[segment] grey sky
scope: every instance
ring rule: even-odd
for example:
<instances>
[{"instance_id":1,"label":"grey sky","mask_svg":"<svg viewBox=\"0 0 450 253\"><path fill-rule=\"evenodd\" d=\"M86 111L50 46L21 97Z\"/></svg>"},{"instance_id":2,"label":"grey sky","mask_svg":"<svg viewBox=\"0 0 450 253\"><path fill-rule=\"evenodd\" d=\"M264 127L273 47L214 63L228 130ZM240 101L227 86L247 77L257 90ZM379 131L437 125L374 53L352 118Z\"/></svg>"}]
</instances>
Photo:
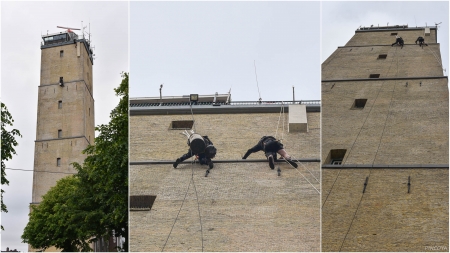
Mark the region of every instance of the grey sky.
<instances>
[{"instance_id":1,"label":"grey sky","mask_svg":"<svg viewBox=\"0 0 450 253\"><path fill-rule=\"evenodd\" d=\"M389 21L389 25L401 25L406 24L410 27L420 26L435 26L435 23L441 23L438 28L437 39L440 44L441 54L443 67L446 71L445 75L449 76L449 63L448 59L449 53L449 45L448 41L449 37L449 5L448 1L434 2L429 1L423 2L408 2L404 1L394 2L322 2L322 58L321 62L325 61L339 46L344 46L351 38L359 26L386 26ZM405 43L415 43L412 41Z\"/></svg>"},{"instance_id":2,"label":"grey sky","mask_svg":"<svg viewBox=\"0 0 450 253\"><path fill-rule=\"evenodd\" d=\"M130 69L132 73L130 85L130 97L159 97L159 87L163 82L162 96L187 95L191 93L204 94L227 93L231 87L232 101L257 101L259 97L255 74L254 61L255 60L259 88L262 100L292 100L292 86L295 86L295 100L320 99L320 2L314 2L130 2Z\"/></svg>"},{"instance_id":3,"label":"grey sky","mask_svg":"<svg viewBox=\"0 0 450 253\"><path fill-rule=\"evenodd\" d=\"M62 26L80 28L82 20L85 27L91 24L91 38L95 56L93 69L95 110L95 125L109 123L109 113L117 104L119 100L113 90L121 83L121 71L129 72L128 55L128 2L79 2L7 2L1 1L1 100L6 104L14 119L14 128L18 128L24 137L18 139L19 145L16 149L18 155L5 164L8 168L32 170L34 162L34 143L36 136L37 94L40 78L41 34L52 33L64 31L55 27ZM7 175L10 185L5 187L4 201L8 208L8 213L1 213L1 221L6 230L1 232L1 249L6 251L6 247L23 251L27 251L27 245L21 243L20 237L28 220L29 204L31 200L33 172L6 170Z\"/></svg>"}]
</instances>

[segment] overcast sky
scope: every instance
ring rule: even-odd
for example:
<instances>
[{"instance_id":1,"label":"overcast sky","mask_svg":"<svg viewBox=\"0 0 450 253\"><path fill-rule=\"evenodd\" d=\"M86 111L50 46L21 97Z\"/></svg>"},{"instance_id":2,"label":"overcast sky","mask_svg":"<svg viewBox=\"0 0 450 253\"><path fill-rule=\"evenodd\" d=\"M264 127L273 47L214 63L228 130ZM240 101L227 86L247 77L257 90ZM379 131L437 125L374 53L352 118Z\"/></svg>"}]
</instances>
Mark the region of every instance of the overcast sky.
<instances>
[{"instance_id":1,"label":"overcast sky","mask_svg":"<svg viewBox=\"0 0 450 253\"><path fill-rule=\"evenodd\" d=\"M85 26L90 25L92 43L95 47L94 54L93 77L95 108L95 125L109 123L109 112L120 102L113 90L121 83L121 71L129 72L128 55L128 2L32 2L7 2L1 1L1 101L6 104L15 121L13 127L19 129L23 137L18 139L19 145L16 149L18 155L6 163L7 168L32 170L34 162L34 143L36 136L36 127L38 88L40 82L41 34L65 31L55 26L61 26L81 28L81 20ZM8 213L1 213L1 223L5 229L1 234L1 251L7 247L21 251L27 251L27 244L21 244L20 237L28 220L29 204L31 202L33 173L28 171L20 171L6 170L7 178L10 182L9 186L5 187L4 201L8 209Z\"/></svg>"},{"instance_id":2,"label":"overcast sky","mask_svg":"<svg viewBox=\"0 0 450 253\"><path fill-rule=\"evenodd\" d=\"M132 71L130 90L130 97L159 97L159 85L163 83L162 96L178 96L192 93L205 94L226 94L231 87L231 98L235 101L258 101L260 92L262 100L270 100L289 101L293 99L291 86L295 86L295 100L307 100L320 99L320 1L313 2L130 2L130 71ZM255 61L258 84L255 75Z\"/></svg>"},{"instance_id":3,"label":"overcast sky","mask_svg":"<svg viewBox=\"0 0 450 253\"><path fill-rule=\"evenodd\" d=\"M449 53L449 5L448 1L434 2L429 1L423 2L408 1L390 2L336 2L322 2L322 56L321 62L325 61L339 46L344 46L353 36L357 28L361 26L386 26L388 22L391 25L402 25L406 24L410 27L435 26L435 23L441 23L438 28L437 37L437 41L440 45L443 68L447 70L444 75L449 76L449 63L448 59Z\"/></svg>"}]
</instances>

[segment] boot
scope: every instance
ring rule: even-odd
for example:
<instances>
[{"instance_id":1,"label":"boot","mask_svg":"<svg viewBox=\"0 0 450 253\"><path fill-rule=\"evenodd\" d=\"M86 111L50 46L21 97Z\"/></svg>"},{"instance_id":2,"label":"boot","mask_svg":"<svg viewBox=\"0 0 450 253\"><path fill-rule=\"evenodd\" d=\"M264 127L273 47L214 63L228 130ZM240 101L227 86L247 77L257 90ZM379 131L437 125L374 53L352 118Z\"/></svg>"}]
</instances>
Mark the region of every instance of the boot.
<instances>
[{"instance_id":1,"label":"boot","mask_svg":"<svg viewBox=\"0 0 450 253\"><path fill-rule=\"evenodd\" d=\"M173 163L173 167L176 168L177 168L178 164L182 162L183 161L179 158Z\"/></svg>"},{"instance_id":2,"label":"boot","mask_svg":"<svg viewBox=\"0 0 450 253\"><path fill-rule=\"evenodd\" d=\"M268 158L269 162L269 166L273 171L274 167L274 159L272 155L271 154Z\"/></svg>"}]
</instances>

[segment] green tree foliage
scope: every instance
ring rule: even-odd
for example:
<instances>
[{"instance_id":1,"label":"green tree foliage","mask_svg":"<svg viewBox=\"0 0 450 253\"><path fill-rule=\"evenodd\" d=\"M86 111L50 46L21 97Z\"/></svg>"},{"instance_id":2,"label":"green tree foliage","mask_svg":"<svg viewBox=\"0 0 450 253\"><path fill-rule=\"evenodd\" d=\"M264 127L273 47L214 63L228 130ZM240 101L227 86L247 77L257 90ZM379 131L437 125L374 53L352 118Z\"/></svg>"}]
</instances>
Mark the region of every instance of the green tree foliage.
<instances>
[{"instance_id":1,"label":"green tree foliage","mask_svg":"<svg viewBox=\"0 0 450 253\"><path fill-rule=\"evenodd\" d=\"M91 250L88 243L91 236L92 232L86 230L86 217L89 213L85 207L80 207L78 200L83 197L79 195L80 180L75 176L69 176L62 179L43 196L43 199L38 206L32 206L32 210L29 221L22 236L23 242L29 244L34 248L40 250L45 250L50 247L54 246L66 252L85 251Z\"/></svg>"},{"instance_id":2,"label":"green tree foliage","mask_svg":"<svg viewBox=\"0 0 450 253\"><path fill-rule=\"evenodd\" d=\"M74 167L78 170L78 176L85 187L83 189L90 198L86 199L95 203L98 209L102 214L102 219L90 221L96 226L96 238L102 237L107 238L111 235L126 237L126 240L123 251L128 251L128 83L129 77L128 73L122 73L122 81L119 87L115 89L116 95L121 97L119 104L112 111L110 115L111 120L108 125L100 125L95 129L100 133L95 139L95 145L87 147L83 152L89 155L88 156L81 167L79 164L74 163Z\"/></svg>"},{"instance_id":3,"label":"green tree foliage","mask_svg":"<svg viewBox=\"0 0 450 253\"><path fill-rule=\"evenodd\" d=\"M128 251L128 81L129 77L128 73L122 73L122 81L119 87L115 89L116 95L120 97L120 101L110 114L110 122L106 125L100 125L95 128L98 133L94 145L90 145L82 152L87 155L83 164L73 163L74 168L78 169L78 174L74 175L72 181L58 181L56 186L47 193L38 207L34 208L30 215L30 219L22 235L23 243L29 243L33 248L43 249L53 246L60 248L64 251L84 251L91 250L86 242L97 241L100 237L109 240L109 236L120 236L127 238L122 251ZM44 227L49 236L41 235ZM59 194L54 191L64 191L65 194ZM67 188L71 188L70 192L65 192Z\"/></svg>"},{"instance_id":4,"label":"green tree foliage","mask_svg":"<svg viewBox=\"0 0 450 253\"><path fill-rule=\"evenodd\" d=\"M5 104L1 102L1 185L9 185L9 181L6 178L6 174L5 170L6 168L5 161L12 159L12 155L17 153L14 148L18 144L15 138L17 136L22 137L18 129L14 129L9 132L6 128L7 125L12 126L14 121ZM3 202L3 194L5 190L1 189L1 212L8 212L6 206ZM1 226L1 230L4 230L3 226Z\"/></svg>"}]
</instances>

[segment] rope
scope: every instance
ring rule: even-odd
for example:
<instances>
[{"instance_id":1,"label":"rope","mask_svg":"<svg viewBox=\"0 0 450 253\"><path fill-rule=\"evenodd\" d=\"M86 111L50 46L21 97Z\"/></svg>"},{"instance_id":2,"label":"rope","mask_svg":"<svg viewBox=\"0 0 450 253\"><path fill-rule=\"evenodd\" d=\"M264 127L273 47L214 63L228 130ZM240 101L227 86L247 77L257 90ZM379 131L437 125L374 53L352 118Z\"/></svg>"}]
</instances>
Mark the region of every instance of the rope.
<instances>
[{"instance_id":1,"label":"rope","mask_svg":"<svg viewBox=\"0 0 450 253\"><path fill-rule=\"evenodd\" d=\"M192 101L190 101L190 106L191 112L193 123L194 132L196 132L195 126L195 122L192 108Z\"/></svg>"},{"instance_id":2,"label":"rope","mask_svg":"<svg viewBox=\"0 0 450 253\"><path fill-rule=\"evenodd\" d=\"M355 139L355 140L352 145L347 156L347 160L353 148L367 120L374 106L372 106L369 111ZM373 103L374 105L380 93L382 88L385 81L383 81L379 90ZM388 74L392 66L393 61L394 63L395 57L391 62L391 63L387 72L387 74ZM397 47L396 46L395 51L397 51ZM341 162L344 163L344 162L345 161Z\"/></svg>"},{"instance_id":3,"label":"rope","mask_svg":"<svg viewBox=\"0 0 450 253\"><path fill-rule=\"evenodd\" d=\"M339 177L339 175L342 170L339 170L338 174L334 182L333 183L333 184L328 194L327 195L325 200L322 206L322 210L323 210L323 206L324 206L328 198L328 197L331 193L334 186L336 182L338 177Z\"/></svg>"},{"instance_id":4,"label":"rope","mask_svg":"<svg viewBox=\"0 0 450 253\"><path fill-rule=\"evenodd\" d=\"M194 188L194 189L196 196L198 210L200 225L201 229L202 247L202 253L204 249L203 243L204 239L203 238L203 234L202 223L200 209L199 205L199 201L197 192L194 179L194 172L193 168L195 163L195 159L194 158L191 164L191 167L192 171L191 178Z\"/></svg>"},{"instance_id":5,"label":"rope","mask_svg":"<svg viewBox=\"0 0 450 253\"><path fill-rule=\"evenodd\" d=\"M295 162L296 161L300 163L309 173L310 171L310 173L319 184L320 182L314 175L311 171L307 169L307 167L302 164L304 163L302 163L294 157L292 155L292 159L293 157Z\"/></svg>"},{"instance_id":6,"label":"rope","mask_svg":"<svg viewBox=\"0 0 450 253\"><path fill-rule=\"evenodd\" d=\"M261 103L261 96L258 83L257 76L256 67L256 63L254 59L255 74L257 86L259 95L259 100Z\"/></svg>"},{"instance_id":7,"label":"rope","mask_svg":"<svg viewBox=\"0 0 450 253\"><path fill-rule=\"evenodd\" d=\"M175 220L173 224L169 234L166 240L165 244L164 244L162 249L161 252L163 252L166 245L171 234L175 224L177 220L183 206L186 199L189 188L190 188L191 181L190 179L188 187L185 194L184 198L182 202L182 204L178 212Z\"/></svg>"},{"instance_id":8,"label":"rope","mask_svg":"<svg viewBox=\"0 0 450 253\"><path fill-rule=\"evenodd\" d=\"M283 103L280 108L280 113L276 129L275 138L277 138L277 134L279 126L279 124L280 122L283 109Z\"/></svg>"},{"instance_id":9,"label":"rope","mask_svg":"<svg viewBox=\"0 0 450 253\"><path fill-rule=\"evenodd\" d=\"M440 66L441 66L442 70L445 70L443 69L442 60L437 57L437 56L433 51L433 49L432 51L430 47L428 50L429 51L430 51L436 59Z\"/></svg>"},{"instance_id":10,"label":"rope","mask_svg":"<svg viewBox=\"0 0 450 253\"><path fill-rule=\"evenodd\" d=\"M305 179L318 193L319 195L320 193L320 191L315 187L314 186L300 171L288 162L287 161L285 158L284 161L292 167L297 170L298 173L304 177L302 178L306 178Z\"/></svg>"},{"instance_id":11,"label":"rope","mask_svg":"<svg viewBox=\"0 0 450 253\"><path fill-rule=\"evenodd\" d=\"M353 222L356 216L356 214L362 201L362 199L364 195L364 194L363 192L359 202L356 210L352 219L351 223L347 232L344 238L340 248L339 251L339 253L342 249L343 245L350 230ZM370 177L371 170L369 168L369 176L367 177Z\"/></svg>"}]
</instances>

